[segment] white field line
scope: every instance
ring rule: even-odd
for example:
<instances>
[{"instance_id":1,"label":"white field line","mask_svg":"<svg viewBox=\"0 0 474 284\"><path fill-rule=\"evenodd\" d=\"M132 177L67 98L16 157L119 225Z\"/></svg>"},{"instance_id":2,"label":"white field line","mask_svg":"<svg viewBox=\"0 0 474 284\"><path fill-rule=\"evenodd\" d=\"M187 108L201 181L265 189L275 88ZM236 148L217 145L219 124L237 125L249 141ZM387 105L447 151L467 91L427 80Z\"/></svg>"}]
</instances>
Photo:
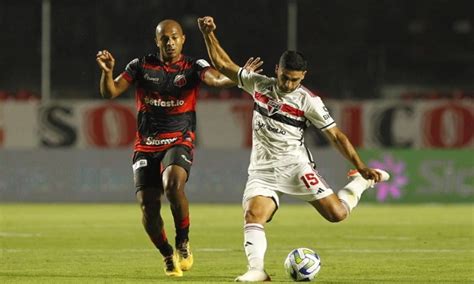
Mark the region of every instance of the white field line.
<instances>
[{"instance_id":1,"label":"white field line","mask_svg":"<svg viewBox=\"0 0 474 284\"><path fill-rule=\"evenodd\" d=\"M0 232L0 237L4 237L19 238L26 238L39 237L42 235L39 233L27 233L9 232Z\"/></svg>"},{"instance_id":2,"label":"white field line","mask_svg":"<svg viewBox=\"0 0 474 284\"><path fill-rule=\"evenodd\" d=\"M390 253L429 253L438 254L461 253L474 253L474 249L467 250L465 249L322 249L321 251L327 252L348 253L361 253L376 254L383 253L381 254ZM67 249L68 251L78 253L134 253L155 252L155 249ZM0 251L4 253L28 253L37 251L51 250L49 249L34 249L8 248L1 248ZM202 252L223 252L242 251L242 249L234 250L236 249L216 248L198 248L193 251ZM282 252L286 252L287 250L278 249L273 251Z\"/></svg>"},{"instance_id":3,"label":"white field line","mask_svg":"<svg viewBox=\"0 0 474 284\"><path fill-rule=\"evenodd\" d=\"M351 239L370 240L394 240L401 241L412 240L416 239L414 237L396 236L359 236L361 237L355 236L345 237L347 239Z\"/></svg>"}]
</instances>

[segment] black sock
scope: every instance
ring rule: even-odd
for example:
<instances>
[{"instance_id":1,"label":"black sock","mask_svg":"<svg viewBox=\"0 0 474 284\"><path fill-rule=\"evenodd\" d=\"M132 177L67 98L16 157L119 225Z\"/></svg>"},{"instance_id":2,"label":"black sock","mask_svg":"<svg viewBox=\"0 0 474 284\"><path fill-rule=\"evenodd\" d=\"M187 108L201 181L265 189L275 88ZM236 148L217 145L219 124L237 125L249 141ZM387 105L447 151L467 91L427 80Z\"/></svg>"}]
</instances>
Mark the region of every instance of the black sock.
<instances>
[{"instance_id":1,"label":"black sock","mask_svg":"<svg viewBox=\"0 0 474 284\"><path fill-rule=\"evenodd\" d=\"M189 238L189 227L184 227L186 228L182 228L176 229L176 233L175 244L177 248L180 244L182 244L190 239Z\"/></svg>"},{"instance_id":2,"label":"black sock","mask_svg":"<svg viewBox=\"0 0 474 284\"><path fill-rule=\"evenodd\" d=\"M173 247L167 242L159 246L158 249L163 256L165 257L173 255Z\"/></svg>"}]
</instances>

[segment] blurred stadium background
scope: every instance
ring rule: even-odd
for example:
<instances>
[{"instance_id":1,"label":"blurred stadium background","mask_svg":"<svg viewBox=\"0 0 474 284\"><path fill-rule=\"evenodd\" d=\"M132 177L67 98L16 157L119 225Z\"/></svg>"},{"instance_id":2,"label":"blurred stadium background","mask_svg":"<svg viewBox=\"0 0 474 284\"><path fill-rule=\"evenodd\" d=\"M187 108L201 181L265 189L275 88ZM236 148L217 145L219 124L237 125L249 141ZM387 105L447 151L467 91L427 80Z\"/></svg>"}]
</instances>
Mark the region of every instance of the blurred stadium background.
<instances>
[{"instance_id":1,"label":"blurred stadium background","mask_svg":"<svg viewBox=\"0 0 474 284\"><path fill-rule=\"evenodd\" d=\"M237 63L243 64L249 56L261 56L265 62L264 73L271 76L280 53L288 48L302 50L309 62L309 72L304 83L323 98L341 127L370 164L388 169L394 177L389 183L381 184L363 197L363 203L385 204L432 203L470 206L469 214L461 216L470 227L470 261L472 265L472 239L474 188L474 21L471 0L362 0L358 1L282 0L200 1L182 0L127 1L123 0L0 0L0 202L5 203L30 202L135 202L131 166L132 144L135 132L135 116L133 90L113 101L102 100L98 92L100 73L95 60L96 51L110 49L116 60L115 76L119 74L130 60L156 50L153 40L155 26L161 19L172 18L181 22L187 38L183 53L208 59L196 22L198 16L209 15L216 17L220 42ZM198 144L191 176L186 190L191 203L240 203L250 152L252 103L239 89L217 90L202 87L198 103ZM317 131L309 130L305 138L319 164L320 171L336 189L343 185L348 164L333 150ZM9 210L0 212L3 221L16 211L5 204ZM0 232L9 228L7 223L0 223Z\"/></svg>"},{"instance_id":2,"label":"blurred stadium background","mask_svg":"<svg viewBox=\"0 0 474 284\"><path fill-rule=\"evenodd\" d=\"M165 18L173 18L182 23L187 39L184 50L187 55L208 58L196 22L197 16L212 15L218 24L218 33L223 45L238 63L243 64L249 56L261 56L265 62L265 73L271 75L280 54L287 48L296 48L306 54L311 67L304 84L323 97L338 122L364 156L372 163L381 163L395 174L394 183L381 187L367 199L382 202L473 201L473 172L474 120L473 114L474 76L474 20L468 8L470 1L356 1L265 1L139 1L105 0L101 1L67 0L22 1L4 0L0 2L0 23L2 27L0 95L0 195L4 201L134 201L130 162L135 128L133 91L113 101L102 100L98 92L99 70L95 62L95 53L101 49L109 49L116 58L115 74L119 74L131 59L156 51L153 40L156 23ZM251 136L251 101L237 88L225 90L202 88L198 105L198 150L188 189L192 201L216 202L238 202L245 179ZM345 164L317 131L309 131L305 141L313 149L321 171L337 189L343 182Z\"/></svg>"}]
</instances>

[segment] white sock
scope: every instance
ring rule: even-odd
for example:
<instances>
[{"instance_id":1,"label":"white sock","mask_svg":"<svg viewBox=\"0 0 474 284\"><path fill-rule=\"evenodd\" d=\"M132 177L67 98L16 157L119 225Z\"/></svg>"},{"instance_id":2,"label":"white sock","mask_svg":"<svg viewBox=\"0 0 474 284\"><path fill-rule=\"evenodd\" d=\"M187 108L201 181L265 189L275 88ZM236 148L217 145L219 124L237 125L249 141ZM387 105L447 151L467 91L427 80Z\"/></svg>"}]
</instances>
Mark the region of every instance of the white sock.
<instances>
[{"instance_id":1,"label":"white sock","mask_svg":"<svg viewBox=\"0 0 474 284\"><path fill-rule=\"evenodd\" d=\"M264 257L267 247L267 243L264 229L263 225L256 223L250 223L244 225L244 247L250 268L262 270L264 269Z\"/></svg>"},{"instance_id":2,"label":"white sock","mask_svg":"<svg viewBox=\"0 0 474 284\"><path fill-rule=\"evenodd\" d=\"M373 185L373 181L365 180L362 176L358 176L354 178L346 185L340 190L339 190L337 194L339 198L348 208L350 213L356 206L363 192L368 188Z\"/></svg>"}]
</instances>

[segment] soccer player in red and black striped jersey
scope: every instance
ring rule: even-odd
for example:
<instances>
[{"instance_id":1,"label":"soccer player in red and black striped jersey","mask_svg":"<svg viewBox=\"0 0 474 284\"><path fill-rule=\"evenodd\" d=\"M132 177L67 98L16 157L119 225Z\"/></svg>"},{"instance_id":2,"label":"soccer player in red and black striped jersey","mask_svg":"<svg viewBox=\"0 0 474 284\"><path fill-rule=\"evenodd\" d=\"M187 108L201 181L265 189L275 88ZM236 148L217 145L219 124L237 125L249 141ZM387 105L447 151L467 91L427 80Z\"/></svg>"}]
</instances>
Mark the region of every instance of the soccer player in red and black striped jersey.
<instances>
[{"instance_id":1,"label":"soccer player in red and black striped jersey","mask_svg":"<svg viewBox=\"0 0 474 284\"><path fill-rule=\"evenodd\" d=\"M100 83L100 93L105 98L116 98L134 84L136 91L137 125L136 141L134 147L133 167L136 195L143 213L143 225L152 242L164 257L166 276L182 276L184 271L190 269L193 263L193 258L189 246L189 205L183 188L188 178L193 159L196 123L195 105L199 86L201 82L213 87L233 87L235 83L210 66L206 60L192 58L182 54L185 36L179 23L168 19L159 23L156 28L156 42L159 52L132 60L121 74L114 79L113 74L115 59L109 51L103 50L98 52L96 59L102 73ZM167 240L160 211L161 207L161 197L164 193L170 203L176 231L175 243L176 253ZM246 67L250 70L258 69L262 63L257 59L247 61Z\"/></svg>"}]
</instances>

